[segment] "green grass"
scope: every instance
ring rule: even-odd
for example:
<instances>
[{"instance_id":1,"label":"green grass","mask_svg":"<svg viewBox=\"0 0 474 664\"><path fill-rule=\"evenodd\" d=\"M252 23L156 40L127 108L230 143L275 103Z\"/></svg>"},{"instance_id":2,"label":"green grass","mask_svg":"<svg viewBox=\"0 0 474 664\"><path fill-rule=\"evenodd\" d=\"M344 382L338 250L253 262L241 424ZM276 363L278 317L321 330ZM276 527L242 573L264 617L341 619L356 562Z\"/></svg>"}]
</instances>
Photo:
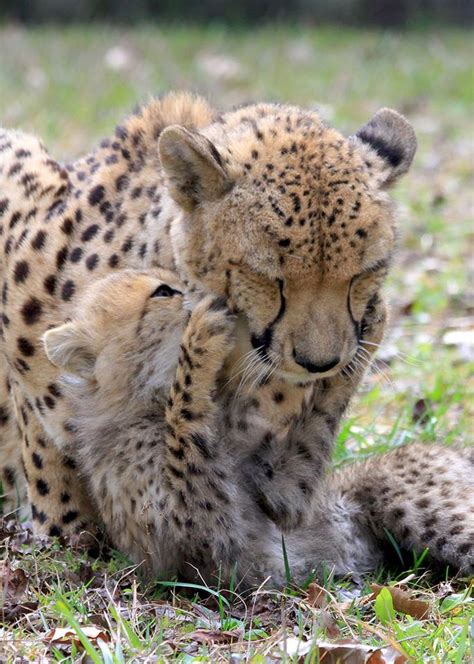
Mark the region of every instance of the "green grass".
<instances>
[{"instance_id":1,"label":"green grass","mask_svg":"<svg viewBox=\"0 0 474 664\"><path fill-rule=\"evenodd\" d=\"M473 47L471 35L460 31L397 33L274 27L245 32L213 27L208 29L143 27L132 31L102 28L55 28L27 31L14 27L0 28L0 123L39 133L56 156L66 158L87 150L139 101L173 87L199 91L223 108L251 100L278 100L319 107L325 118L346 132L353 132L381 105L393 106L410 116L419 136L419 150L412 171L395 193L401 208L400 255L390 283L393 323L378 362L342 429L336 451L337 464L414 440L472 444L473 389L472 301L468 298L473 199L470 187L472 176ZM142 587L133 568L118 554L93 562L81 552L32 541L27 532L4 532L4 558L12 570L23 569L27 584L15 600L8 589L3 590L4 626L0 644L0 661L79 661L84 650L92 662L229 661L230 652L256 664L281 660L291 637L311 641L347 638L369 644L395 645L414 662L468 662L473 631L471 590L466 580L441 581L423 572L423 559L407 561L401 584L433 604L429 620L416 620L372 601L368 582L395 583L384 570L357 588L352 582L335 582L329 575L322 581L328 593L323 607L307 606L304 589L272 594L263 590L245 600L228 591L195 593L196 588ZM46 639L53 629L69 626L79 637L66 645ZM110 639L105 643L88 636L90 625L97 625ZM298 661L318 662L315 647ZM10 615L12 605L25 606L24 613ZM286 574L291 580L291 559ZM286 662L299 660L287 655Z\"/></svg>"}]
</instances>

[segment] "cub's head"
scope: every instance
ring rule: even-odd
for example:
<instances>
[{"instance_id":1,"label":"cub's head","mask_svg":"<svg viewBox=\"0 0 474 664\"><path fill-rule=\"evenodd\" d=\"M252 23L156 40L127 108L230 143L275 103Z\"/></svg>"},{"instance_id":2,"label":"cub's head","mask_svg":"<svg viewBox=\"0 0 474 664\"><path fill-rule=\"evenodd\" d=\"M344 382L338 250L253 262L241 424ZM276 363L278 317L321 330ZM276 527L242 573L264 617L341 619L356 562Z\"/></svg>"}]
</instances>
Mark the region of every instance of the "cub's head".
<instances>
[{"instance_id":1,"label":"cub's head","mask_svg":"<svg viewBox=\"0 0 474 664\"><path fill-rule=\"evenodd\" d=\"M47 331L43 339L47 356L63 373L77 377L81 383L88 382L104 395L142 399L153 390L171 382L178 358L180 343L189 315L183 301L183 285L173 273L158 269L144 272L131 270L122 271L95 282L85 294L75 312L71 321Z\"/></svg>"},{"instance_id":2,"label":"cub's head","mask_svg":"<svg viewBox=\"0 0 474 664\"><path fill-rule=\"evenodd\" d=\"M355 354L364 332L364 315L379 295L394 249L396 237L394 212L386 191L409 168L416 149L416 140L410 124L397 112L382 108L356 135L346 139L336 131L324 126L317 115L294 107L258 105L230 113L198 134L175 125L166 129L160 139L160 157L168 182L170 195L182 210L171 231L179 268L189 288L225 295L246 321L252 344L262 361L275 368L288 380L305 381L334 374L348 364Z\"/></svg>"}]
</instances>

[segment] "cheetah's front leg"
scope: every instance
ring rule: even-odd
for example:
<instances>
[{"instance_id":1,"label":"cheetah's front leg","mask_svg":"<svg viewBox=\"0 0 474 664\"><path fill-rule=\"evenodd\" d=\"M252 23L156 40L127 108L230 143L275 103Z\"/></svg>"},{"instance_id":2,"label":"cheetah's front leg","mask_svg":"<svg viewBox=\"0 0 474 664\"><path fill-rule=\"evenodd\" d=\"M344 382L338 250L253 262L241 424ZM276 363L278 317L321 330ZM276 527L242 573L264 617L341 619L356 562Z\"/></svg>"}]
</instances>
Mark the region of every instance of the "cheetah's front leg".
<instances>
[{"instance_id":1,"label":"cheetah's front leg","mask_svg":"<svg viewBox=\"0 0 474 664\"><path fill-rule=\"evenodd\" d=\"M239 547L238 507L236 503L236 489L229 473L231 461L219 444L219 409L216 403L217 378L224 361L232 346L233 323L226 306L221 300L207 297L195 308L183 337L179 362L166 410L167 433L166 438L167 449L164 469L165 485L168 491L168 511L171 524L188 560L212 572L221 565L221 573L226 573L226 568L236 557Z\"/></svg>"},{"instance_id":2,"label":"cheetah's front leg","mask_svg":"<svg viewBox=\"0 0 474 664\"><path fill-rule=\"evenodd\" d=\"M293 424L288 434L285 438L264 441L256 452L242 466L256 501L263 511L282 529L291 530L303 524L311 514L316 494L315 489L324 476L329 462L341 419L364 374L358 362L337 375L315 382L313 396L307 408ZM361 324L360 347L366 349L363 353L363 362L368 367L372 356L383 336L387 315L385 301L377 295L369 304Z\"/></svg>"}]
</instances>

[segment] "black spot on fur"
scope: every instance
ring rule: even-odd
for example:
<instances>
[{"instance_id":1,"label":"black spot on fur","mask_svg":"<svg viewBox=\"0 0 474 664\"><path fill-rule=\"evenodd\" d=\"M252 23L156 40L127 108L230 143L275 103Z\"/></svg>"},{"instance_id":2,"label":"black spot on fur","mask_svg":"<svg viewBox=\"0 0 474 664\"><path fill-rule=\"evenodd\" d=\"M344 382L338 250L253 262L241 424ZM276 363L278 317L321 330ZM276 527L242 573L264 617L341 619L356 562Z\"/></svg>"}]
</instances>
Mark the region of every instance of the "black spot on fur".
<instances>
[{"instance_id":1,"label":"black spot on fur","mask_svg":"<svg viewBox=\"0 0 474 664\"><path fill-rule=\"evenodd\" d=\"M68 301L71 299L74 294L75 290L75 285L73 281L71 280L67 280L64 284L61 291L61 296L63 300Z\"/></svg>"},{"instance_id":2,"label":"black spot on fur","mask_svg":"<svg viewBox=\"0 0 474 664\"><path fill-rule=\"evenodd\" d=\"M116 178L115 184L117 191L122 191L128 187L129 185L129 178L126 174L122 174Z\"/></svg>"},{"instance_id":3,"label":"black spot on fur","mask_svg":"<svg viewBox=\"0 0 474 664\"><path fill-rule=\"evenodd\" d=\"M36 505L32 504L31 507L32 519L37 521L41 524L45 523L47 519L47 515L42 511L39 511L36 506Z\"/></svg>"},{"instance_id":4,"label":"black spot on fur","mask_svg":"<svg viewBox=\"0 0 474 664\"><path fill-rule=\"evenodd\" d=\"M74 228L72 219L68 218L65 218L61 227L61 229L64 234L68 236L72 234Z\"/></svg>"},{"instance_id":5,"label":"black spot on fur","mask_svg":"<svg viewBox=\"0 0 474 664\"><path fill-rule=\"evenodd\" d=\"M8 486L14 486L15 482L15 471L11 468L6 466L3 470L3 478Z\"/></svg>"},{"instance_id":6,"label":"black spot on fur","mask_svg":"<svg viewBox=\"0 0 474 664\"><path fill-rule=\"evenodd\" d=\"M89 271L93 271L97 266L99 261L99 257L98 254L94 253L87 257L87 258L85 262L86 266Z\"/></svg>"},{"instance_id":7,"label":"black spot on fur","mask_svg":"<svg viewBox=\"0 0 474 664\"><path fill-rule=\"evenodd\" d=\"M6 408L2 406L0 406L0 426L3 426L7 424L9 420L9 416L8 412Z\"/></svg>"},{"instance_id":8,"label":"black spot on fur","mask_svg":"<svg viewBox=\"0 0 474 664\"><path fill-rule=\"evenodd\" d=\"M48 385L48 390L52 396L58 398L61 396L61 392L59 388L55 383L52 383Z\"/></svg>"},{"instance_id":9,"label":"black spot on fur","mask_svg":"<svg viewBox=\"0 0 474 664\"><path fill-rule=\"evenodd\" d=\"M9 204L9 200L6 198L2 198L4 199L0 199L0 217L8 210Z\"/></svg>"},{"instance_id":10,"label":"black spot on fur","mask_svg":"<svg viewBox=\"0 0 474 664\"><path fill-rule=\"evenodd\" d=\"M44 402L47 407L51 410L53 410L56 404L55 400L51 397L49 395L45 395L47 396L44 396Z\"/></svg>"},{"instance_id":11,"label":"black spot on fur","mask_svg":"<svg viewBox=\"0 0 474 664\"><path fill-rule=\"evenodd\" d=\"M33 356L35 352L35 349L32 343L27 339L23 337L19 337L17 340L17 345L19 350L24 356L29 357Z\"/></svg>"},{"instance_id":12,"label":"black spot on fur","mask_svg":"<svg viewBox=\"0 0 474 664\"><path fill-rule=\"evenodd\" d=\"M71 251L70 256L70 262L75 263L79 262L83 254L83 249L80 247L76 247Z\"/></svg>"},{"instance_id":13,"label":"black spot on fur","mask_svg":"<svg viewBox=\"0 0 474 664\"><path fill-rule=\"evenodd\" d=\"M30 271L29 266L27 262L23 260L16 262L14 269L14 279L15 283L19 284L24 283L28 276Z\"/></svg>"},{"instance_id":14,"label":"black spot on fur","mask_svg":"<svg viewBox=\"0 0 474 664\"><path fill-rule=\"evenodd\" d=\"M81 240L85 242L90 241L96 235L99 230L99 226L96 224L92 224L82 233Z\"/></svg>"},{"instance_id":15,"label":"black spot on fur","mask_svg":"<svg viewBox=\"0 0 474 664\"><path fill-rule=\"evenodd\" d=\"M23 320L26 325L32 325L39 321L42 313L42 308L41 303L36 297L32 297L25 302L21 309L21 313Z\"/></svg>"},{"instance_id":16,"label":"black spot on fur","mask_svg":"<svg viewBox=\"0 0 474 664\"><path fill-rule=\"evenodd\" d=\"M56 276L52 274L46 277L43 283L45 289L48 294L53 295L54 295L55 291L56 283Z\"/></svg>"},{"instance_id":17,"label":"black spot on fur","mask_svg":"<svg viewBox=\"0 0 474 664\"><path fill-rule=\"evenodd\" d=\"M34 452L33 451L32 457L32 461L34 465L37 469L42 469L43 467L43 462L42 458L38 453Z\"/></svg>"},{"instance_id":18,"label":"black spot on fur","mask_svg":"<svg viewBox=\"0 0 474 664\"><path fill-rule=\"evenodd\" d=\"M75 520L79 516L79 512L75 510L70 510L64 514L62 518L62 523L64 524L68 524Z\"/></svg>"},{"instance_id":19,"label":"black spot on fur","mask_svg":"<svg viewBox=\"0 0 474 664\"><path fill-rule=\"evenodd\" d=\"M90 192L88 198L89 204L92 206L98 205L103 199L105 194L105 188L101 185L96 185Z\"/></svg>"},{"instance_id":20,"label":"black spot on fur","mask_svg":"<svg viewBox=\"0 0 474 664\"><path fill-rule=\"evenodd\" d=\"M36 487L38 491L38 493L42 496L48 495L49 493L49 487L47 483L43 480L39 478L36 482Z\"/></svg>"},{"instance_id":21,"label":"black spot on fur","mask_svg":"<svg viewBox=\"0 0 474 664\"><path fill-rule=\"evenodd\" d=\"M41 230L39 230L31 242L31 246L36 250L38 251L42 249L44 247L47 235L45 231Z\"/></svg>"},{"instance_id":22,"label":"black spot on fur","mask_svg":"<svg viewBox=\"0 0 474 664\"><path fill-rule=\"evenodd\" d=\"M56 265L58 270L62 269L67 259L68 255L68 248L69 247L65 246L57 252L56 259Z\"/></svg>"}]
</instances>

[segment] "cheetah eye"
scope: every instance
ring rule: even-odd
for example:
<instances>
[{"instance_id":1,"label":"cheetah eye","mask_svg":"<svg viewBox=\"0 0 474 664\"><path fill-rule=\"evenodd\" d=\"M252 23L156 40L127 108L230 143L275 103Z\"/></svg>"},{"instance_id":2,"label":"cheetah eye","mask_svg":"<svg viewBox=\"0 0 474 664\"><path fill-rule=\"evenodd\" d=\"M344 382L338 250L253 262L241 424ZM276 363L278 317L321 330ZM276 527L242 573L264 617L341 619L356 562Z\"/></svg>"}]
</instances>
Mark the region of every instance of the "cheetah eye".
<instances>
[{"instance_id":1,"label":"cheetah eye","mask_svg":"<svg viewBox=\"0 0 474 664\"><path fill-rule=\"evenodd\" d=\"M161 284L151 295L151 297L165 298L170 297L174 295L182 295L181 291L172 288L166 284Z\"/></svg>"}]
</instances>

